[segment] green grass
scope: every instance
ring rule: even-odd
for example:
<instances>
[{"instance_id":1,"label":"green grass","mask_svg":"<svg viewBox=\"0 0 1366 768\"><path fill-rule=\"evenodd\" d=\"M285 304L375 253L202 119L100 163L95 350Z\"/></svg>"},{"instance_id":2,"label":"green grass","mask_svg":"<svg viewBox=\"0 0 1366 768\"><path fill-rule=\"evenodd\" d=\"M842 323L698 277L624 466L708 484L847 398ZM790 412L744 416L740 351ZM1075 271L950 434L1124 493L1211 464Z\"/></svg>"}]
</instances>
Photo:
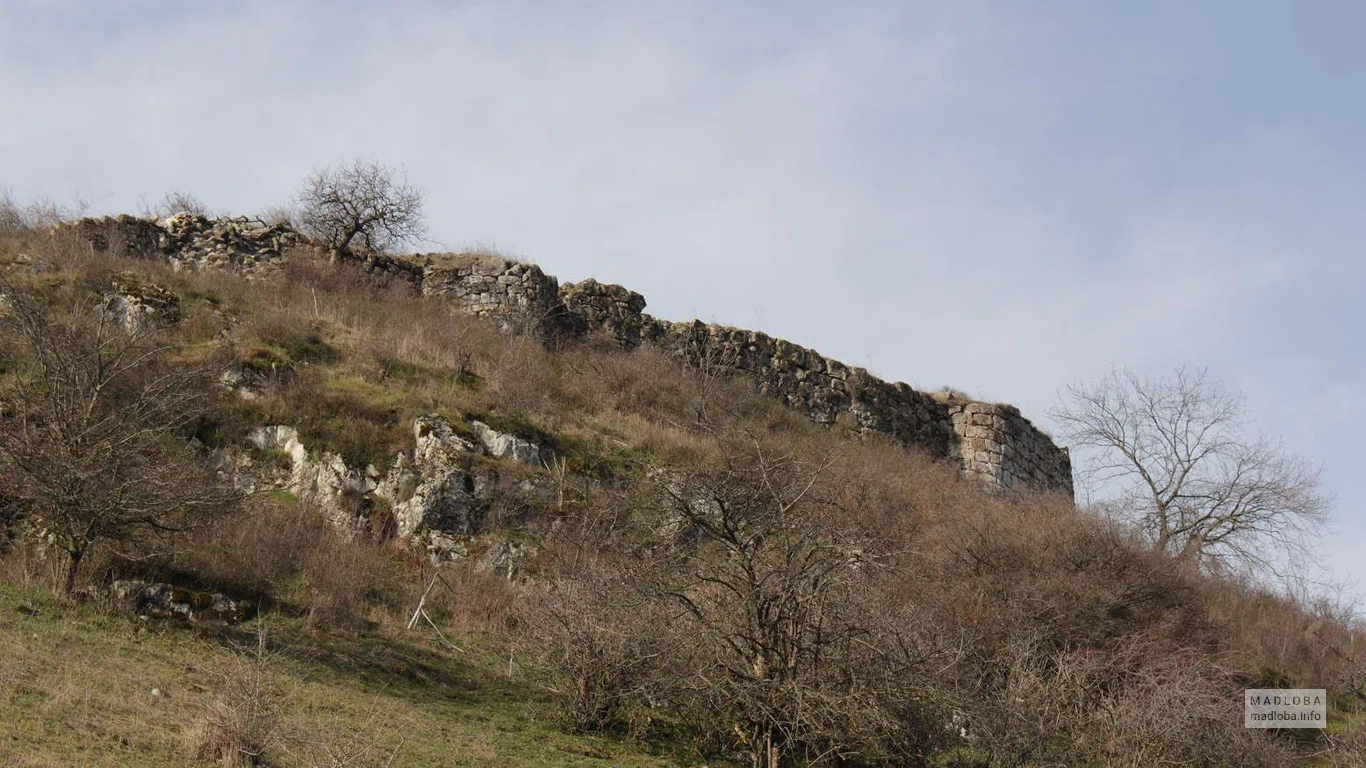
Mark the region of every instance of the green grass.
<instances>
[{"instance_id":1,"label":"green grass","mask_svg":"<svg viewBox=\"0 0 1366 768\"><path fill-rule=\"evenodd\" d=\"M376 756L398 749L394 766L664 766L682 764L647 752L643 745L560 732L549 717L547 700L530 686L507 676L507 662L472 638L454 638L466 652L444 650L429 633L336 634L311 630L297 621L269 615L263 620L270 652L269 669L284 698L282 718L289 729L307 739L332 743L357 737L376 746ZM192 757L191 745L198 715L219 694L221 672L239 657L233 642L250 645L257 622L230 630L213 631L147 622L68 603L42 592L0 583L0 766L178 766L209 765ZM311 766L307 747L295 746L270 764L282 766Z\"/></svg>"}]
</instances>

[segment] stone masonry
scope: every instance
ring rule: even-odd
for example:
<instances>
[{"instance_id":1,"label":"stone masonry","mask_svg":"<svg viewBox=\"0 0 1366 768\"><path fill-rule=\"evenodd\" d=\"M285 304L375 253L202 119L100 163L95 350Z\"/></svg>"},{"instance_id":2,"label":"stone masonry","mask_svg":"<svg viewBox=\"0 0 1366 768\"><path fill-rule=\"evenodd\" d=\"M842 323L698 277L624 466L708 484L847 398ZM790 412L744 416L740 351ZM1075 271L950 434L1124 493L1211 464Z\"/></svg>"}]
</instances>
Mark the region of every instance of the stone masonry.
<instances>
[{"instance_id":1,"label":"stone masonry","mask_svg":"<svg viewBox=\"0 0 1366 768\"><path fill-rule=\"evenodd\" d=\"M1005 489L1018 486L1072 492L1072 476L1070 460L1067 449L1056 446L1049 436L1037 429L1012 405L973 401L942 393L934 393L933 397L946 407L955 438L950 447L949 455L960 463L965 476L974 477Z\"/></svg>"},{"instance_id":2,"label":"stone masonry","mask_svg":"<svg viewBox=\"0 0 1366 768\"><path fill-rule=\"evenodd\" d=\"M825 425L842 426L860 435L879 433L960 464L963 474L1003 489L1034 489L1073 495L1070 455L1011 405L974 401L955 394L918 392L905 383L891 383L800 346L757 332L713 324L663 321L644 313L646 301L639 293L591 279L562 285L535 265L489 254L373 255L356 260L377 279L405 281L423 295L452 301L465 311L491 319L509 332L532 332L548 340L578 339L592 332L606 336L626 350L648 343L669 350L692 365L724 368L752 380L757 388ZM257 226L243 219L208 220L191 214L180 214L160 221L127 217L82 220L70 226L94 248L144 257L162 257L184 266L232 268L252 273L285 257L289 249L305 241L286 225Z\"/></svg>"}]
</instances>

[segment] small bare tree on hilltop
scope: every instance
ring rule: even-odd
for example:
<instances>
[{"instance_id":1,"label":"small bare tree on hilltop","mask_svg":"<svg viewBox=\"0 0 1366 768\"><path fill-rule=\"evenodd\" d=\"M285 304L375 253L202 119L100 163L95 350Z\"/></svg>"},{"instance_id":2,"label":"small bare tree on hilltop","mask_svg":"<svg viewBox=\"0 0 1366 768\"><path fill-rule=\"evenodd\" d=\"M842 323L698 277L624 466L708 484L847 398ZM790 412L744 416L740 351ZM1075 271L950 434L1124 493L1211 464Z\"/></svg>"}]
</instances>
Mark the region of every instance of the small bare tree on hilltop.
<instances>
[{"instance_id":1,"label":"small bare tree on hilltop","mask_svg":"<svg viewBox=\"0 0 1366 768\"><path fill-rule=\"evenodd\" d=\"M1247 409L1243 399L1207 380L1204 371L1177 370L1170 378L1146 379L1129 370L1115 370L1097 383L1068 387L1063 404L1051 411L1074 446L1092 450L1095 456L1083 469L1085 480L1117 515L1135 524L1157 550L1200 567L1221 566L1274 572L1276 564L1306 556L1314 535L1326 521L1327 500L1319 491L1319 472L1302 459L1286 453L1276 441L1246 431Z\"/></svg>"},{"instance_id":2,"label":"small bare tree on hilltop","mask_svg":"<svg viewBox=\"0 0 1366 768\"><path fill-rule=\"evenodd\" d=\"M401 171L372 161L357 160L348 165L317 170L308 176L297 198L299 222L307 234L325 243L333 254L349 252L357 242L368 251L383 252L420 239L425 234L424 193L410 185Z\"/></svg>"},{"instance_id":3,"label":"small bare tree on hilltop","mask_svg":"<svg viewBox=\"0 0 1366 768\"><path fill-rule=\"evenodd\" d=\"M172 190L163 194L161 200L154 205L149 204L144 200L141 213L144 217L163 219L181 213L189 213L213 219L214 213L200 199L191 193L181 190Z\"/></svg>"}]
</instances>

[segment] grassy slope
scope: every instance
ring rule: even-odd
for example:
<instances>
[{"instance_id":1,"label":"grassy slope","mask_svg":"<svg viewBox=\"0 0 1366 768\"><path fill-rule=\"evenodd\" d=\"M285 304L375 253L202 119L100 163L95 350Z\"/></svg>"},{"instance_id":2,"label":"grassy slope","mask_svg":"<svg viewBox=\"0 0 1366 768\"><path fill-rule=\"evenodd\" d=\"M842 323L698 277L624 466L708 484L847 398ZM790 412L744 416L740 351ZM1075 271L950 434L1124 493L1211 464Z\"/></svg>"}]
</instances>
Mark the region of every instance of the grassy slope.
<instances>
[{"instance_id":1,"label":"grassy slope","mask_svg":"<svg viewBox=\"0 0 1366 768\"><path fill-rule=\"evenodd\" d=\"M0 583L0 766L161 766L196 765L189 748L197 716L216 695L217 670L236 659L229 634L156 625L60 602L47 594ZM283 696L286 726L309 739L334 742L361 733L387 751L398 745L397 766L507 765L512 766L663 766L677 763L647 754L642 747L559 732L545 717L545 699L505 676L502 664L476 647L463 654L444 651L419 632L405 637L315 634L273 616L266 633L275 652L269 664ZM309 748L295 745L279 764L310 765ZM159 699L150 693L154 687L165 693Z\"/></svg>"}]
</instances>

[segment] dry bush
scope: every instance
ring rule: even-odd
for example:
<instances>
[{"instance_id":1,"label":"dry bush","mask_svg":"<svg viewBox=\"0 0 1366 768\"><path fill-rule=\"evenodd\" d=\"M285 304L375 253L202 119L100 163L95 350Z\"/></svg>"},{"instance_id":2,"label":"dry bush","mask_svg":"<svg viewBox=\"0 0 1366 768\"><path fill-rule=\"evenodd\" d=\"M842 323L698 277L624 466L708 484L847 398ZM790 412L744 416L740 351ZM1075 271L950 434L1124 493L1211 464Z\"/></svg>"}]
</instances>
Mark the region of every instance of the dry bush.
<instances>
[{"instance_id":1,"label":"dry bush","mask_svg":"<svg viewBox=\"0 0 1366 768\"><path fill-rule=\"evenodd\" d=\"M1240 727L1241 691L1268 650L1240 645L1237 615L1258 602L1248 590L1181 571L1105 521L1047 496L997 495L887 444L847 444L796 429L779 438L771 432L747 462L720 438L722 462L652 475L662 505L638 495L623 503L598 494L554 538L556 578L522 614L524 639L548 668L575 727L601 727L661 705L757 764L862 762L873 764L930 758L958 765L1289 765L1301 759L1286 743ZM1287 604L1299 623L1255 627L1304 652L1309 613ZM1335 670L1322 650L1316 667L1301 658L1287 682L1321 685ZM836 445L843 461L825 478L809 462ZM760 502L795 494L804 499L785 511ZM817 613L788 612L784 595L801 596L792 605L819 606ZM805 581L813 563L821 581Z\"/></svg>"},{"instance_id":2,"label":"dry bush","mask_svg":"<svg viewBox=\"0 0 1366 768\"><path fill-rule=\"evenodd\" d=\"M514 625L520 613L521 590L508 579L482 568L473 560L463 560L441 566L434 571L430 565L422 561L409 565L405 583L409 586L399 604L405 612L412 612L435 575L439 574L441 580L429 593L423 608L433 620L457 633L480 633L496 639L505 636ZM409 615L405 613L401 618L408 619Z\"/></svg>"},{"instance_id":3,"label":"dry bush","mask_svg":"<svg viewBox=\"0 0 1366 768\"><path fill-rule=\"evenodd\" d=\"M487 363L486 377L490 399L497 403L501 410L510 414L541 414L557 411L557 392L562 371L558 357L531 336L517 336L510 339Z\"/></svg>"},{"instance_id":4,"label":"dry bush","mask_svg":"<svg viewBox=\"0 0 1366 768\"><path fill-rule=\"evenodd\" d=\"M1357 717L1339 732L1329 735L1327 742L1321 754L1325 766L1332 768L1366 768L1366 721L1358 711Z\"/></svg>"},{"instance_id":5,"label":"dry bush","mask_svg":"<svg viewBox=\"0 0 1366 768\"><path fill-rule=\"evenodd\" d=\"M390 610L400 610L408 585L392 552L360 532L344 532L326 520L317 508L307 504L261 500L244 513L221 521L197 533L184 550L167 559L152 562L148 576L193 582L204 587L302 612L317 624L337 628L359 627Z\"/></svg>"},{"instance_id":6,"label":"dry bush","mask_svg":"<svg viewBox=\"0 0 1366 768\"><path fill-rule=\"evenodd\" d=\"M22 206L14 200L11 193L7 190L0 190L0 239L16 238L24 234L28 228L28 221Z\"/></svg>"},{"instance_id":7,"label":"dry bush","mask_svg":"<svg viewBox=\"0 0 1366 768\"><path fill-rule=\"evenodd\" d=\"M363 625L371 619L372 609L383 609L394 604L401 591L395 582L398 575L392 557L370 540L360 537L348 538L329 525L304 560L301 574L308 591L308 618L321 626L344 627Z\"/></svg>"},{"instance_id":8,"label":"dry bush","mask_svg":"<svg viewBox=\"0 0 1366 768\"><path fill-rule=\"evenodd\" d=\"M8 307L0 326L20 342L0 347L7 375L1 391L7 403L0 432L0 472L7 494L66 556L67 571L62 588L72 591L83 560L99 547L185 531L235 507L239 494L210 475L181 435L194 414L211 402L211 366L190 366L172 358L177 344L156 324L124 329L112 316L105 298L110 287L85 295L76 287L69 308L49 307L0 275L0 296Z\"/></svg>"},{"instance_id":9,"label":"dry bush","mask_svg":"<svg viewBox=\"0 0 1366 768\"><path fill-rule=\"evenodd\" d=\"M238 596L265 602L284 595L299 574L301 566L322 536L324 523L313 509L292 503L257 499L242 514L222 519L196 533L186 548L165 564L171 575L193 579L203 586Z\"/></svg>"},{"instance_id":10,"label":"dry bush","mask_svg":"<svg viewBox=\"0 0 1366 768\"><path fill-rule=\"evenodd\" d=\"M0 544L0 580L10 583L56 591L61 589L65 573L64 564L61 557L50 548L24 534L21 528L8 533L9 538Z\"/></svg>"},{"instance_id":11,"label":"dry bush","mask_svg":"<svg viewBox=\"0 0 1366 768\"><path fill-rule=\"evenodd\" d=\"M658 684L662 657L670 637L669 617L660 613L655 605L643 603L634 592L620 582L620 571L603 566L600 579L584 571L579 578L562 578L533 586L517 604L517 614L523 633L519 638L530 650L537 669L549 671L544 683L560 704L556 714L573 730L604 730L631 722L634 711L648 703L651 686Z\"/></svg>"},{"instance_id":12,"label":"dry bush","mask_svg":"<svg viewBox=\"0 0 1366 768\"><path fill-rule=\"evenodd\" d=\"M159 201L154 204L148 204L144 198L139 213L143 218L163 219L182 212L195 214L209 218L213 218L215 214L197 197L191 193L181 190L172 190L164 193Z\"/></svg>"},{"instance_id":13,"label":"dry bush","mask_svg":"<svg viewBox=\"0 0 1366 768\"><path fill-rule=\"evenodd\" d=\"M190 735L194 755L200 759L212 760L227 767L269 765L271 759L285 747L286 734L282 719L285 707L284 697L272 670L273 656L267 651L264 633L258 632L256 645L250 649L240 649L217 671L217 694L199 715Z\"/></svg>"},{"instance_id":14,"label":"dry bush","mask_svg":"<svg viewBox=\"0 0 1366 768\"><path fill-rule=\"evenodd\" d=\"M298 213L292 204L269 206L260 210L254 217L268 226L283 224L297 229L297 223Z\"/></svg>"},{"instance_id":15,"label":"dry bush","mask_svg":"<svg viewBox=\"0 0 1366 768\"><path fill-rule=\"evenodd\" d=\"M40 198L24 203L15 199L8 189L0 189L0 243L9 238L23 238L40 230L50 229L58 224L76 219L85 214L91 205L88 201L77 199L68 205L63 205L47 198Z\"/></svg>"},{"instance_id":16,"label":"dry bush","mask_svg":"<svg viewBox=\"0 0 1366 768\"><path fill-rule=\"evenodd\" d=\"M981 765L1053 765L1137 768L1150 765L1278 766L1293 763L1294 755L1270 735L1242 728L1242 689L1198 651L1178 647L1156 638L1138 635L1107 649L1057 650L1048 639L1019 637L988 666L997 676L991 685L968 698L967 739L981 758Z\"/></svg>"},{"instance_id":17,"label":"dry bush","mask_svg":"<svg viewBox=\"0 0 1366 768\"><path fill-rule=\"evenodd\" d=\"M638 496L629 497L617 514L581 517L575 530L557 534L559 580L530 605L523 626L530 644L559 677L554 687L576 728L599 727L626 719L628 711L649 700L667 702L692 726L763 767L822 760L891 760L910 756L925 740L907 727L935 717L913 675L935 655L916 633L924 629L881 582L895 570L894 554L861 531L841 502L829 454L735 433L718 438L720 462L686 471L656 469Z\"/></svg>"}]
</instances>

